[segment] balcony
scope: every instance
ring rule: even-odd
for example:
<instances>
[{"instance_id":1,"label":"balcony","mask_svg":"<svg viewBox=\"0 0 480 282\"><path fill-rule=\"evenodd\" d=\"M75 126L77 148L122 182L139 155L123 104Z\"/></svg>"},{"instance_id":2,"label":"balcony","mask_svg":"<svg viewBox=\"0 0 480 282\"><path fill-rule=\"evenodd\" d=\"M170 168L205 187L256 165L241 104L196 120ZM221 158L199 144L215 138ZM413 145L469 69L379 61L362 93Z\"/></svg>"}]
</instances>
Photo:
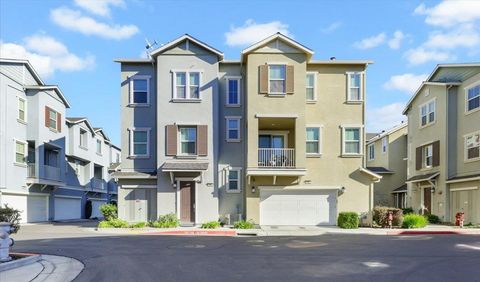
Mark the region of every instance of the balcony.
<instances>
[{"instance_id":1,"label":"balcony","mask_svg":"<svg viewBox=\"0 0 480 282\"><path fill-rule=\"evenodd\" d=\"M46 165L40 165L37 163L27 163L27 183L35 184L52 185L61 185L63 182L61 176L60 168L52 166Z\"/></svg>"},{"instance_id":2,"label":"balcony","mask_svg":"<svg viewBox=\"0 0 480 282\"><path fill-rule=\"evenodd\" d=\"M258 168L295 168L295 149L291 148L259 148L258 151Z\"/></svg>"},{"instance_id":3,"label":"balcony","mask_svg":"<svg viewBox=\"0 0 480 282\"><path fill-rule=\"evenodd\" d=\"M35 178L36 176L36 167L35 163L28 163L27 166L27 177L31 178Z\"/></svg>"},{"instance_id":4,"label":"balcony","mask_svg":"<svg viewBox=\"0 0 480 282\"><path fill-rule=\"evenodd\" d=\"M91 185L92 189L97 190L103 190L104 188L104 184L102 179L94 178L92 178L91 183Z\"/></svg>"},{"instance_id":5,"label":"balcony","mask_svg":"<svg viewBox=\"0 0 480 282\"><path fill-rule=\"evenodd\" d=\"M60 181L60 168L52 166L44 165L43 164L44 174L44 178L49 180Z\"/></svg>"}]
</instances>

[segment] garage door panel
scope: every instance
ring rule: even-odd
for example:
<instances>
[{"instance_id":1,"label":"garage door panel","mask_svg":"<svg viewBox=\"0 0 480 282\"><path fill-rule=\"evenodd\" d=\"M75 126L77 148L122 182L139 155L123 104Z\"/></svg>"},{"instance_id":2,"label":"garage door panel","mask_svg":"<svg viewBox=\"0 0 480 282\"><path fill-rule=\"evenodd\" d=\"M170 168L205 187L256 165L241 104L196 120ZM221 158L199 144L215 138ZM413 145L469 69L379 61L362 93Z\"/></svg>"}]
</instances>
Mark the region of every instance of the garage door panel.
<instances>
[{"instance_id":1,"label":"garage door panel","mask_svg":"<svg viewBox=\"0 0 480 282\"><path fill-rule=\"evenodd\" d=\"M19 195L1 194L2 207L5 203L10 207L14 208L21 211L21 223L32 222L40 222L48 220L48 196L26 195Z\"/></svg>"},{"instance_id":2,"label":"garage door panel","mask_svg":"<svg viewBox=\"0 0 480 282\"><path fill-rule=\"evenodd\" d=\"M56 197L55 200L55 220L59 220L80 219L81 217L81 199L77 198L70 198Z\"/></svg>"}]
</instances>

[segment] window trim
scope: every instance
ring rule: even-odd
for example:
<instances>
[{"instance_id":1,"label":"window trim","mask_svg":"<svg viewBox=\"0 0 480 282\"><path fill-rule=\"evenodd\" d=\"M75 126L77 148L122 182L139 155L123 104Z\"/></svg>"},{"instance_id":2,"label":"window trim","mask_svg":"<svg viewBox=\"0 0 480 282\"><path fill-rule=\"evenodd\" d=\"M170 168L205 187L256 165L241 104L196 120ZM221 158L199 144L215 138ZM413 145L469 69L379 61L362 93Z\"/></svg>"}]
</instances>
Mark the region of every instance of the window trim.
<instances>
[{"instance_id":1,"label":"window trim","mask_svg":"<svg viewBox=\"0 0 480 282\"><path fill-rule=\"evenodd\" d=\"M27 159L28 153L28 143L25 141L17 139L13 139L14 146L13 153L14 159L13 157L13 162L15 165L26 166L27 164L26 157ZM16 161L16 157L17 151L16 147L17 143L20 143L24 145L24 150L23 154L24 158L24 161L20 163Z\"/></svg>"},{"instance_id":2,"label":"window trim","mask_svg":"<svg viewBox=\"0 0 480 282\"><path fill-rule=\"evenodd\" d=\"M24 97L17 96L17 120L18 122L26 124L27 122L27 108L28 110L27 103L27 99L23 98ZM24 119L21 119L19 115L20 113L20 101L23 101L24 105L24 111L23 109L24 115Z\"/></svg>"},{"instance_id":3,"label":"window trim","mask_svg":"<svg viewBox=\"0 0 480 282\"><path fill-rule=\"evenodd\" d=\"M435 124L437 120L437 108L436 97L435 97L423 103L418 106L419 124L419 128L421 129ZM429 116L430 112L428 112L428 105L432 102L434 102L434 118L433 122L429 121ZM426 111L427 123L424 125L422 125L422 109L425 105L426 106L427 112Z\"/></svg>"},{"instance_id":4,"label":"window trim","mask_svg":"<svg viewBox=\"0 0 480 282\"><path fill-rule=\"evenodd\" d=\"M47 107L47 110L50 112L48 113L49 121L48 128L53 131L58 132L58 116L59 112L49 107ZM56 113L55 114L55 121L54 123L55 127L51 127L50 125L50 121L52 121L52 112Z\"/></svg>"},{"instance_id":5,"label":"window trim","mask_svg":"<svg viewBox=\"0 0 480 282\"><path fill-rule=\"evenodd\" d=\"M471 162L480 161L480 156L475 158L469 159L468 158L467 142L467 138L472 137L470 136L480 135L480 130L478 131L472 132L464 135L464 162L466 163Z\"/></svg>"},{"instance_id":6,"label":"window trim","mask_svg":"<svg viewBox=\"0 0 480 282\"><path fill-rule=\"evenodd\" d=\"M422 169L431 169L433 166L433 144L430 144L422 146ZM427 159L429 156L431 160L431 164L429 165L427 165ZM430 155L427 155L428 152L430 152ZM428 148L431 148L429 151Z\"/></svg>"},{"instance_id":7,"label":"window trim","mask_svg":"<svg viewBox=\"0 0 480 282\"><path fill-rule=\"evenodd\" d=\"M241 193L242 189L242 176L241 178L242 172L242 168L238 167L231 167L231 168L227 170L226 185L226 189L224 190L228 193ZM238 189L230 189L229 185L230 183L230 171L237 171L237 177Z\"/></svg>"},{"instance_id":8,"label":"window trim","mask_svg":"<svg viewBox=\"0 0 480 282\"><path fill-rule=\"evenodd\" d=\"M202 99L202 88L203 74L203 70L197 69L173 69L171 70L172 76L172 84L173 88L172 95L172 101L175 102L200 102ZM190 74L192 73L198 73L199 75L199 91L198 98L191 98L190 91ZM177 73L185 73L185 98L181 98L177 97L177 84L176 77Z\"/></svg>"},{"instance_id":9,"label":"window trim","mask_svg":"<svg viewBox=\"0 0 480 282\"><path fill-rule=\"evenodd\" d=\"M322 140L323 134L323 125L313 124L307 124L305 127L305 134L308 128L314 128L318 129L319 135L319 139L317 140L318 146L318 152L316 153L308 153L305 146L305 152L307 157L318 157L322 155L323 151L323 144ZM305 139L306 143L305 144L306 146L307 142L313 142L316 140L310 140Z\"/></svg>"},{"instance_id":10,"label":"window trim","mask_svg":"<svg viewBox=\"0 0 480 282\"><path fill-rule=\"evenodd\" d=\"M347 103L354 103L352 104L359 103L363 103L364 101L364 71L348 71L347 73L346 71L347 79ZM351 80L350 75L352 75L353 74L359 74L360 76L359 96L359 99L357 100L353 100L352 101L350 93L351 95L350 89L351 91L350 82Z\"/></svg>"},{"instance_id":11,"label":"window trim","mask_svg":"<svg viewBox=\"0 0 480 282\"><path fill-rule=\"evenodd\" d=\"M307 97L305 97L306 99L306 103L316 103L317 101L317 72L309 71L306 72L306 78L308 75L312 75L314 76L313 91L313 99L311 100L307 99ZM309 88L311 88L306 85L306 89Z\"/></svg>"},{"instance_id":12,"label":"window trim","mask_svg":"<svg viewBox=\"0 0 480 282\"><path fill-rule=\"evenodd\" d=\"M267 64L268 74L267 72L268 78L268 95L277 96L286 96L286 84L287 74L286 76L287 68L287 64L285 63L273 63L273 62ZM284 68L284 72L285 76L283 80L284 84L284 92L271 92L270 89L271 89L270 86L270 67L272 67L273 66L281 66ZM279 81L282 79L275 79L273 80Z\"/></svg>"},{"instance_id":13,"label":"window trim","mask_svg":"<svg viewBox=\"0 0 480 282\"><path fill-rule=\"evenodd\" d=\"M134 75L129 77L129 88L130 86L129 93L129 106L150 106L150 82L151 76L149 75ZM147 102L145 103L135 103L134 100L134 80L146 80L147 82Z\"/></svg>"},{"instance_id":14,"label":"window trim","mask_svg":"<svg viewBox=\"0 0 480 282\"><path fill-rule=\"evenodd\" d=\"M103 147L102 144L103 146L102 142L103 144L102 140L98 139L96 139L96 154L102 156L103 154ZM100 148L100 152L98 149ZM100 143L100 147L99 146Z\"/></svg>"},{"instance_id":15,"label":"window trim","mask_svg":"<svg viewBox=\"0 0 480 282\"><path fill-rule=\"evenodd\" d=\"M375 143L372 143L367 145L367 157L368 161L373 161L375 158ZM371 154L372 152L373 154ZM373 155L373 157L371 156Z\"/></svg>"},{"instance_id":16,"label":"window trim","mask_svg":"<svg viewBox=\"0 0 480 282\"><path fill-rule=\"evenodd\" d=\"M198 137L198 125L191 125L183 124L177 126L177 153L176 157L197 157L198 155L198 147L197 149L198 143L197 141ZM195 147L195 151L193 154L183 153L181 151L182 149L181 144L182 146L181 133L181 128L195 128L195 141L194 139L195 144L194 149Z\"/></svg>"},{"instance_id":17,"label":"window trim","mask_svg":"<svg viewBox=\"0 0 480 282\"><path fill-rule=\"evenodd\" d=\"M475 112L480 111L480 107L474 108L476 109L468 110L468 101L469 103L468 96L468 91L473 88L478 87L476 86L480 87L480 82L476 82L474 83L469 85L464 88L465 94L465 115L467 115Z\"/></svg>"},{"instance_id":18,"label":"window trim","mask_svg":"<svg viewBox=\"0 0 480 282\"><path fill-rule=\"evenodd\" d=\"M225 119L226 120L225 125L226 129L225 130L225 137L226 142L241 142L241 121L242 117L240 116L226 116ZM229 128L229 121L232 120L237 120L238 124L238 129L237 127L238 134L238 138L235 139L229 138L229 130L235 130Z\"/></svg>"},{"instance_id":19,"label":"window trim","mask_svg":"<svg viewBox=\"0 0 480 282\"><path fill-rule=\"evenodd\" d=\"M150 134L151 128L147 127L131 127L133 128L128 128L129 134L129 158L150 158ZM147 154L134 154L134 147L135 143L133 137L134 139L134 132L136 131L147 132L146 153Z\"/></svg>"},{"instance_id":20,"label":"window trim","mask_svg":"<svg viewBox=\"0 0 480 282\"><path fill-rule=\"evenodd\" d=\"M241 81L242 77L240 76L226 76L225 79L226 83L225 94L225 106L228 107L240 107L241 105ZM236 80L238 84L237 95L237 99L238 103L234 104L233 103L229 103L229 81L231 80Z\"/></svg>"},{"instance_id":21,"label":"window trim","mask_svg":"<svg viewBox=\"0 0 480 282\"><path fill-rule=\"evenodd\" d=\"M388 152L388 136L384 136L382 139L381 144L382 142L382 153L385 154Z\"/></svg>"},{"instance_id":22,"label":"window trim","mask_svg":"<svg viewBox=\"0 0 480 282\"><path fill-rule=\"evenodd\" d=\"M363 141L363 130L364 126L362 125L341 125L342 131L342 152L341 152L343 157L361 157L363 154L363 145L362 147ZM346 129L358 129L359 131L359 152L357 153L347 153L345 150L345 144L346 140L345 139L345 135Z\"/></svg>"}]
</instances>

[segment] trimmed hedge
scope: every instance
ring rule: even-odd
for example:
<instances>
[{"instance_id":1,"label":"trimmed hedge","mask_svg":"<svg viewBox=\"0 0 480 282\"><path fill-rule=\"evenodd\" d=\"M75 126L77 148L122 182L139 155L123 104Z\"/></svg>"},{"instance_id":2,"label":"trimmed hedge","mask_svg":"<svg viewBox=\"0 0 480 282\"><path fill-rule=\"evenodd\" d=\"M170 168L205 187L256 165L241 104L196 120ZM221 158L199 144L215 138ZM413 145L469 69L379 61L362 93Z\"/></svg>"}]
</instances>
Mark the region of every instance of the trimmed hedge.
<instances>
[{"instance_id":1,"label":"trimmed hedge","mask_svg":"<svg viewBox=\"0 0 480 282\"><path fill-rule=\"evenodd\" d=\"M390 207L376 206L378 207L374 207L373 212L373 224L382 227L387 227L389 226L388 221L388 213L391 212L393 213L393 217L392 226L402 226L403 220L403 213L402 209L401 209Z\"/></svg>"},{"instance_id":2,"label":"trimmed hedge","mask_svg":"<svg viewBox=\"0 0 480 282\"><path fill-rule=\"evenodd\" d=\"M430 214L428 215L427 216L428 222L433 224L437 224L441 223L441 221L439 217L436 215Z\"/></svg>"},{"instance_id":3,"label":"trimmed hedge","mask_svg":"<svg viewBox=\"0 0 480 282\"><path fill-rule=\"evenodd\" d=\"M204 223L201 226L202 229L215 229L220 227L220 223L217 221L212 221Z\"/></svg>"},{"instance_id":4,"label":"trimmed hedge","mask_svg":"<svg viewBox=\"0 0 480 282\"><path fill-rule=\"evenodd\" d=\"M428 220L426 216L415 214L408 214L404 216L403 225L402 223L402 228L409 228L407 229L414 228L421 228L426 226L428 222Z\"/></svg>"},{"instance_id":5,"label":"trimmed hedge","mask_svg":"<svg viewBox=\"0 0 480 282\"><path fill-rule=\"evenodd\" d=\"M409 214L413 214L414 212L413 208L409 207L408 208L404 208L402 209L403 211L403 215Z\"/></svg>"},{"instance_id":6,"label":"trimmed hedge","mask_svg":"<svg viewBox=\"0 0 480 282\"><path fill-rule=\"evenodd\" d=\"M359 225L359 215L355 212L340 212L338 218L337 223L340 228L347 229L357 229Z\"/></svg>"}]
</instances>

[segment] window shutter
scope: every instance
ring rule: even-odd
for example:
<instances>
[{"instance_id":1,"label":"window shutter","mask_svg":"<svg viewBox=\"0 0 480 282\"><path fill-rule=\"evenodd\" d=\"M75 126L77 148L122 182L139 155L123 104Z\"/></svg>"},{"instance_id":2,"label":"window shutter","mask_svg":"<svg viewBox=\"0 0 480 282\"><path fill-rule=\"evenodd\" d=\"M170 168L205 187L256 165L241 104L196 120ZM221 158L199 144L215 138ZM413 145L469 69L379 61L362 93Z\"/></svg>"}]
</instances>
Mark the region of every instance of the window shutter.
<instances>
[{"instance_id":1,"label":"window shutter","mask_svg":"<svg viewBox=\"0 0 480 282\"><path fill-rule=\"evenodd\" d=\"M286 93L289 94L293 94L294 92L294 66L292 65L287 65L286 68Z\"/></svg>"},{"instance_id":2,"label":"window shutter","mask_svg":"<svg viewBox=\"0 0 480 282\"><path fill-rule=\"evenodd\" d=\"M177 155L177 137L178 133L177 126L174 124L170 125L166 125L166 155L169 156L173 156Z\"/></svg>"},{"instance_id":3,"label":"window shutter","mask_svg":"<svg viewBox=\"0 0 480 282\"><path fill-rule=\"evenodd\" d=\"M206 156L208 153L208 126L206 125L201 125L197 126L197 155L202 156Z\"/></svg>"},{"instance_id":4,"label":"window shutter","mask_svg":"<svg viewBox=\"0 0 480 282\"><path fill-rule=\"evenodd\" d=\"M416 150L416 170L420 170L422 167L422 147L417 147Z\"/></svg>"},{"instance_id":5,"label":"window shutter","mask_svg":"<svg viewBox=\"0 0 480 282\"><path fill-rule=\"evenodd\" d=\"M57 112L57 131L60 132L61 132L61 124L62 116L61 114Z\"/></svg>"},{"instance_id":6,"label":"window shutter","mask_svg":"<svg viewBox=\"0 0 480 282\"><path fill-rule=\"evenodd\" d=\"M266 65L260 65L259 68L259 94L268 94L268 65L264 64Z\"/></svg>"},{"instance_id":7,"label":"window shutter","mask_svg":"<svg viewBox=\"0 0 480 282\"><path fill-rule=\"evenodd\" d=\"M435 167L440 165L440 141L436 141L432 143L433 150L432 155L432 166Z\"/></svg>"},{"instance_id":8,"label":"window shutter","mask_svg":"<svg viewBox=\"0 0 480 282\"><path fill-rule=\"evenodd\" d=\"M50 115L49 117L50 112L48 107L46 105L45 108L45 127L49 128L47 127L49 127L49 123Z\"/></svg>"}]
</instances>

